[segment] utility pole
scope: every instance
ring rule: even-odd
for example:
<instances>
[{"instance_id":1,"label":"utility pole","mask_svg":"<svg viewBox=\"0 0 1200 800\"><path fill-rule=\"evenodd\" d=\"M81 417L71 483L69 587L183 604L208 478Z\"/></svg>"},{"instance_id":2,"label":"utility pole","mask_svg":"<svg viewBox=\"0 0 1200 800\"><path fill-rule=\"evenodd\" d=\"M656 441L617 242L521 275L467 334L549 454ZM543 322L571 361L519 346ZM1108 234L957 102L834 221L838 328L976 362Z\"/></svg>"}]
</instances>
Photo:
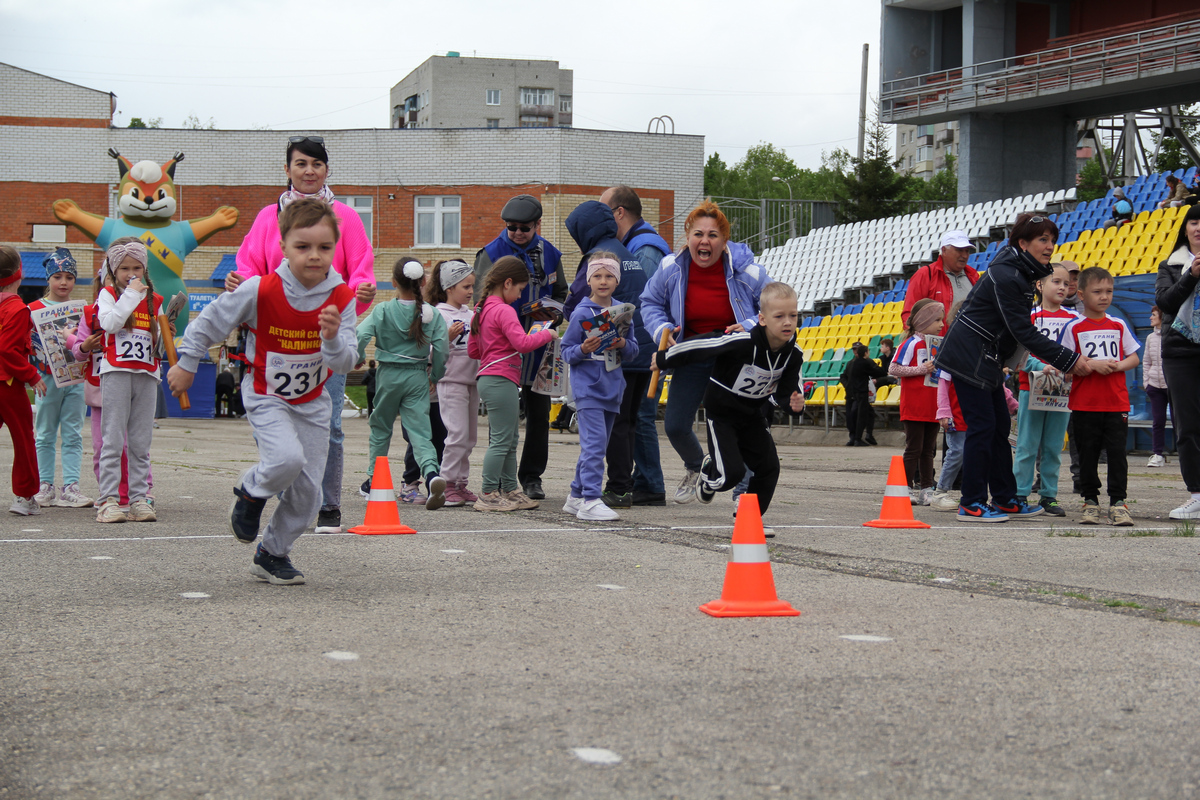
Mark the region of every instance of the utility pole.
<instances>
[{"instance_id":1,"label":"utility pole","mask_svg":"<svg viewBox=\"0 0 1200 800\"><path fill-rule=\"evenodd\" d=\"M865 159L865 138L867 99L868 67L869 44L864 44L862 54L859 119L857 147L857 156L860 162Z\"/></svg>"}]
</instances>

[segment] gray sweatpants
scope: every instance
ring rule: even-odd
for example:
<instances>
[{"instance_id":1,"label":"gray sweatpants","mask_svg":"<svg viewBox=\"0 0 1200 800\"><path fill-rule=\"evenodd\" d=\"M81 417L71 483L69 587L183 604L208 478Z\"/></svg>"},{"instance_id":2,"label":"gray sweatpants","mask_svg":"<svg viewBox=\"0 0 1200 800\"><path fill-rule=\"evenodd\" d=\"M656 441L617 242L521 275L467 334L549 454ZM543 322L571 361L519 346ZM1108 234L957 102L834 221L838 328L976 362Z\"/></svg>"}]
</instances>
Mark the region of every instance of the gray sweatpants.
<instances>
[{"instance_id":1,"label":"gray sweatpants","mask_svg":"<svg viewBox=\"0 0 1200 800\"><path fill-rule=\"evenodd\" d=\"M155 376L147 372L110 371L101 375L102 432L103 436L98 479L100 498L119 498L120 493L122 452L127 442L129 501L146 500L148 492L148 478L155 411L158 395L158 382Z\"/></svg>"},{"instance_id":2,"label":"gray sweatpants","mask_svg":"<svg viewBox=\"0 0 1200 800\"><path fill-rule=\"evenodd\" d=\"M260 461L242 476L242 489L253 497L264 499L280 494L279 503L271 517L263 536L262 547L274 556L287 556L299 537L314 519L322 504L321 485L329 449L329 424L331 409L329 395L323 392L312 402L292 405L279 398L254 394L252 373L247 373L242 385L243 400L259 451Z\"/></svg>"}]
</instances>

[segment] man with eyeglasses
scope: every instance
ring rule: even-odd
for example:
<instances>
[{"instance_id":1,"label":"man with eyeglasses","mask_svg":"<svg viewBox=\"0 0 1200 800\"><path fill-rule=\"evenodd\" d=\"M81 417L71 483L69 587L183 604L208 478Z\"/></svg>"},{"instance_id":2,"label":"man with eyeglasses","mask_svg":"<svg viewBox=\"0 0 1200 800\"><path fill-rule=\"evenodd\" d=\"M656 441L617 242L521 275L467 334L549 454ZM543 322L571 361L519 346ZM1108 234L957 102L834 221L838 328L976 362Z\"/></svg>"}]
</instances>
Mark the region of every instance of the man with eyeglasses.
<instances>
[{"instance_id":1,"label":"man with eyeglasses","mask_svg":"<svg viewBox=\"0 0 1200 800\"><path fill-rule=\"evenodd\" d=\"M949 231L941 239L939 257L932 263L918 270L910 280L901 314L901 321L906 325L912 306L921 299L930 298L942 303L945 309L945 320L949 320L951 310L955 303L965 300L971 289L979 278L979 273L968 265L968 257L975 253L975 248L964 231ZM941 334L945 334L948 328L948 322L944 322Z\"/></svg>"},{"instance_id":2,"label":"man with eyeglasses","mask_svg":"<svg viewBox=\"0 0 1200 800\"><path fill-rule=\"evenodd\" d=\"M625 185L617 185L604 191L599 201L611 208L617 225L617 238L641 265L647 281L654 274L663 258L672 252L668 244L642 216L642 204L634 189ZM656 425L658 401L662 391L661 382L656 397L641 402L635 427L633 456L634 464L631 504L636 505L665 506L665 485L661 466L658 433Z\"/></svg>"},{"instance_id":3,"label":"man with eyeglasses","mask_svg":"<svg viewBox=\"0 0 1200 800\"><path fill-rule=\"evenodd\" d=\"M569 288L562 266L560 251L540 235L541 201L530 195L524 194L510 198L500 213L506 229L477 253L474 266L476 276L475 301L478 302L486 274L498 259L505 256L514 256L524 261L529 272L529 284L513 306L520 316L523 307L536 298L550 298L562 303L567 299ZM531 391L545 348L524 355L521 370L521 398L525 413L525 438L518 470L518 479L525 494L535 500L545 499L541 478L547 466L551 397ZM524 325L527 331L534 320L522 315Z\"/></svg>"}]
</instances>

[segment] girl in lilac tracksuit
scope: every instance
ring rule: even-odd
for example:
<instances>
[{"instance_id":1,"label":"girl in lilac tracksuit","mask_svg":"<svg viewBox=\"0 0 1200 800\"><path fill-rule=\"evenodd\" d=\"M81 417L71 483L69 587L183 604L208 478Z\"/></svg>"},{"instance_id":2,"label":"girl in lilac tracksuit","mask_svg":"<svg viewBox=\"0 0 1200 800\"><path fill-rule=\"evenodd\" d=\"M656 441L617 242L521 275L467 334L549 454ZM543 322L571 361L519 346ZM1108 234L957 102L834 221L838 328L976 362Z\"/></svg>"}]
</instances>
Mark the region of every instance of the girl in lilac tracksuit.
<instances>
[{"instance_id":1,"label":"girl in lilac tracksuit","mask_svg":"<svg viewBox=\"0 0 1200 800\"><path fill-rule=\"evenodd\" d=\"M473 312L470 304L476 280L473 269L461 260L445 260L435 265L426 287L426 301L434 304L445 320L448 329L449 347L444 376L436 385L438 405L446 433L442 455L441 474L446 480L446 506L457 507L476 502L479 498L468 488L469 457L477 441L479 398L477 383L479 362L468 355L467 350Z\"/></svg>"},{"instance_id":2,"label":"girl in lilac tracksuit","mask_svg":"<svg viewBox=\"0 0 1200 800\"><path fill-rule=\"evenodd\" d=\"M612 306L612 295L620 280L621 266L615 254L598 250L588 257L587 281L592 293L575 308L562 342L564 359L570 364L580 436L580 456L564 512L573 513L581 520L614 520L620 517L601 501L604 472L604 457L614 422L619 412L626 379L620 369L607 370L604 353L600 348L600 338L586 336L584 324ZM618 350L622 359L635 359L639 351L631 319L625 336L613 340L610 347Z\"/></svg>"}]
</instances>

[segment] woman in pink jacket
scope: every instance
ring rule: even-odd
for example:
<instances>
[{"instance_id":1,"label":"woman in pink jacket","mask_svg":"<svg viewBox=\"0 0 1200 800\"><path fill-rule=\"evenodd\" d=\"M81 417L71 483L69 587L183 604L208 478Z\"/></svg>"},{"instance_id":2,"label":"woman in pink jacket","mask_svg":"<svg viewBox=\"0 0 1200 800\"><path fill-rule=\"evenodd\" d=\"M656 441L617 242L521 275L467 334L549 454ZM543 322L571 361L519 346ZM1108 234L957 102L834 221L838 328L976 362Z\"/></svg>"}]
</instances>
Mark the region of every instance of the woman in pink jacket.
<instances>
[{"instance_id":1,"label":"woman in pink jacket","mask_svg":"<svg viewBox=\"0 0 1200 800\"><path fill-rule=\"evenodd\" d=\"M478 393L488 413L489 441L482 468L482 494L473 506L478 511L509 511L538 508L538 502L529 498L520 488L517 477L516 449L518 441L521 355L542 348L557 337L552 327L527 334L511 304L518 300L530 279L525 262L515 256L504 256L496 261L486 276L479 303L472 320L467 345L467 356L478 361Z\"/></svg>"},{"instance_id":2,"label":"woman in pink jacket","mask_svg":"<svg viewBox=\"0 0 1200 800\"><path fill-rule=\"evenodd\" d=\"M355 293L357 314L361 315L369 309L376 292L371 241L357 212L336 200L326 183L329 173L329 159L322 136L294 136L289 139L285 164L288 186L277 202L260 211L236 255L237 270L226 277L225 289L232 292L245 278L268 275L276 270L283 259L278 221L279 213L294 200L306 197L317 197L332 205L339 222L339 235L332 267ZM346 376L333 373L326 382L325 388L332 400L329 453L322 485L323 501L317 520L316 533L335 533L341 531L340 503L343 468L343 435L341 427L341 414L344 403Z\"/></svg>"}]
</instances>

